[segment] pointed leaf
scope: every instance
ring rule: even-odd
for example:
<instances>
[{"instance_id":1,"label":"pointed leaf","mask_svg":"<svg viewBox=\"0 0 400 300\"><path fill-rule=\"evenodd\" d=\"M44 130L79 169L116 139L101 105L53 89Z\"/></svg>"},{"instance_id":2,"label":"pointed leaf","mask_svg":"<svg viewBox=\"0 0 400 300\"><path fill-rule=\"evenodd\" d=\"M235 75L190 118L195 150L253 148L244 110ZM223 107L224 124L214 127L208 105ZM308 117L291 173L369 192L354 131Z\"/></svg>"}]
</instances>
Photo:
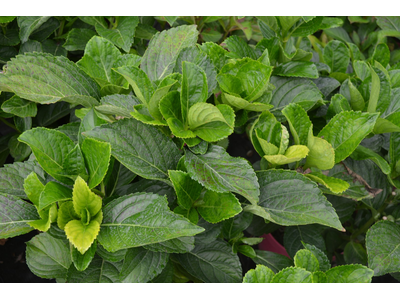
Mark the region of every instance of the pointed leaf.
<instances>
[{"instance_id":1,"label":"pointed leaf","mask_svg":"<svg viewBox=\"0 0 400 300\"><path fill-rule=\"evenodd\" d=\"M50 181L44 187L43 191L40 195L39 202L37 206L39 211L44 209L50 205L51 205L57 202L61 202L65 201L72 200L72 190L69 188L65 186L58 183L59 182ZM61 205L61 203L58 204Z\"/></svg>"},{"instance_id":2,"label":"pointed leaf","mask_svg":"<svg viewBox=\"0 0 400 300\"><path fill-rule=\"evenodd\" d=\"M0 238L2 239L9 238L27 233L33 230L33 228L27 224L28 222L40 219L40 218L35 207L27 202L20 199L14 196L10 195L0 194Z\"/></svg>"},{"instance_id":3,"label":"pointed leaf","mask_svg":"<svg viewBox=\"0 0 400 300\"><path fill-rule=\"evenodd\" d=\"M293 145L295 146L290 146L282 156L282 154L272 155L267 155L263 156L267 161L274 165L281 165L299 161L307 156L309 152L309 150L306 146L300 145Z\"/></svg>"},{"instance_id":4,"label":"pointed leaf","mask_svg":"<svg viewBox=\"0 0 400 300\"><path fill-rule=\"evenodd\" d=\"M293 138L296 145L303 145L307 146L312 135L312 124L305 110L298 104L292 103L287 106L282 110L282 114L285 116L288 121Z\"/></svg>"},{"instance_id":5,"label":"pointed leaf","mask_svg":"<svg viewBox=\"0 0 400 300\"><path fill-rule=\"evenodd\" d=\"M80 219L80 215L76 214L72 201L67 201L61 204L58 212L57 223L58 227L62 230L64 230L66 224L71 221L74 220L78 220Z\"/></svg>"},{"instance_id":6,"label":"pointed leaf","mask_svg":"<svg viewBox=\"0 0 400 300\"><path fill-rule=\"evenodd\" d=\"M327 176L321 173L308 173L310 174L305 174L305 176L316 182L324 185L332 191L333 193L338 194L343 192L349 188L350 187L349 183L338 178L332 177Z\"/></svg>"},{"instance_id":7,"label":"pointed leaf","mask_svg":"<svg viewBox=\"0 0 400 300\"><path fill-rule=\"evenodd\" d=\"M323 51L323 57L324 61L330 68L332 72L340 72L345 73L348 65L350 61L350 54L349 50L343 42L336 40L331 40L325 47Z\"/></svg>"},{"instance_id":8,"label":"pointed leaf","mask_svg":"<svg viewBox=\"0 0 400 300\"><path fill-rule=\"evenodd\" d=\"M109 40L113 43L120 48L122 48L125 52L129 52L130 49L133 42L133 39L135 34L135 30L139 22L139 17L135 16L117 16L114 25L111 29L105 27L98 24L95 25L96 30L99 34L101 36Z\"/></svg>"},{"instance_id":9,"label":"pointed leaf","mask_svg":"<svg viewBox=\"0 0 400 300\"><path fill-rule=\"evenodd\" d=\"M42 233L32 238L27 244L26 255L27 264L31 271L36 275L43 278L66 278L68 270L72 262L71 259L68 242L64 240L54 238L47 233Z\"/></svg>"},{"instance_id":10,"label":"pointed leaf","mask_svg":"<svg viewBox=\"0 0 400 300\"><path fill-rule=\"evenodd\" d=\"M229 156L223 148L215 145L210 145L206 154L202 155L195 155L188 151L185 152L185 165L190 176L208 189L217 192L235 192L245 197L253 204L257 203L259 194L257 179L253 169L246 160Z\"/></svg>"},{"instance_id":11,"label":"pointed leaf","mask_svg":"<svg viewBox=\"0 0 400 300\"><path fill-rule=\"evenodd\" d=\"M315 64L311 62L299 61L292 61L280 65L275 68L273 72L274 75L289 77L299 77L314 78L318 78L319 76L317 68Z\"/></svg>"},{"instance_id":12,"label":"pointed leaf","mask_svg":"<svg viewBox=\"0 0 400 300\"><path fill-rule=\"evenodd\" d=\"M327 280L328 283L370 283L374 275L373 270L361 265L341 265L343 266L338 266L331 269L326 272Z\"/></svg>"},{"instance_id":13,"label":"pointed leaf","mask_svg":"<svg viewBox=\"0 0 400 300\"><path fill-rule=\"evenodd\" d=\"M24 189L25 193L30 201L37 207L39 207L39 202L40 196L45 187L41 181L39 179L36 173L32 172L25 178L24 183Z\"/></svg>"},{"instance_id":14,"label":"pointed leaf","mask_svg":"<svg viewBox=\"0 0 400 300\"><path fill-rule=\"evenodd\" d=\"M236 108L237 109L243 109L253 111L263 111L271 109L274 106L267 104L255 102L250 102L242 98L231 95L224 93L222 95L222 99L223 103L226 103Z\"/></svg>"},{"instance_id":15,"label":"pointed leaf","mask_svg":"<svg viewBox=\"0 0 400 300\"><path fill-rule=\"evenodd\" d=\"M0 77L0 85L4 85L18 96L27 100L44 104L54 103L61 100L74 104L79 104L88 107L98 104L98 100L100 96L97 84L73 63L63 56L54 56L44 53L27 53L24 55L19 55L14 59L7 63L7 69Z\"/></svg>"},{"instance_id":16,"label":"pointed leaf","mask_svg":"<svg viewBox=\"0 0 400 300\"><path fill-rule=\"evenodd\" d=\"M176 60L181 50L187 47L194 46L197 40L198 32L195 25L184 25L165 30L154 35L149 44L143 56L141 67L148 76L151 81L160 80L172 73L175 66Z\"/></svg>"},{"instance_id":17,"label":"pointed leaf","mask_svg":"<svg viewBox=\"0 0 400 300\"><path fill-rule=\"evenodd\" d=\"M275 275L273 271L269 268L265 266L261 265L257 265L255 269L252 269L247 272L243 278L243 283L269 283L272 281L272 277Z\"/></svg>"},{"instance_id":18,"label":"pointed leaf","mask_svg":"<svg viewBox=\"0 0 400 300\"><path fill-rule=\"evenodd\" d=\"M41 128L35 128L25 132L19 136L19 140L29 145L36 158L45 171L57 180L70 185L75 177L79 175L85 176L86 172L82 155L77 145L63 133L53 129Z\"/></svg>"},{"instance_id":19,"label":"pointed leaf","mask_svg":"<svg viewBox=\"0 0 400 300\"><path fill-rule=\"evenodd\" d=\"M77 215L81 215L81 211L85 209L89 211L91 217L94 217L100 210L102 206L102 200L99 196L92 192L84 180L80 177L78 177L75 182L73 188L73 196L72 196L74 208Z\"/></svg>"},{"instance_id":20,"label":"pointed leaf","mask_svg":"<svg viewBox=\"0 0 400 300\"><path fill-rule=\"evenodd\" d=\"M109 143L105 143L93 139L87 138L82 142L82 152L86 162L88 168L89 174L89 180L88 185L90 189L95 187L102 182L105 176L108 169L109 164L111 155L111 147Z\"/></svg>"},{"instance_id":21,"label":"pointed leaf","mask_svg":"<svg viewBox=\"0 0 400 300\"><path fill-rule=\"evenodd\" d=\"M96 110L102 113L109 114L114 114L118 116L122 116L127 118L131 117L130 112L134 111L133 110L133 106L140 104L140 100L132 95L128 95L114 94L115 95L110 95L102 97L100 101L101 105L95 107Z\"/></svg>"},{"instance_id":22,"label":"pointed leaf","mask_svg":"<svg viewBox=\"0 0 400 300\"><path fill-rule=\"evenodd\" d=\"M356 87L352 84L351 80L349 80L348 83L350 94L350 104L353 110L356 111L361 111L363 110L365 106L365 102L363 97Z\"/></svg>"},{"instance_id":23,"label":"pointed leaf","mask_svg":"<svg viewBox=\"0 0 400 300\"><path fill-rule=\"evenodd\" d=\"M128 250L126 254L120 275L121 281L127 283L144 283L148 282L160 274L165 267L168 261L169 257L168 253L157 252L153 252L141 247L136 247Z\"/></svg>"},{"instance_id":24,"label":"pointed leaf","mask_svg":"<svg viewBox=\"0 0 400 300\"><path fill-rule=\"evenodd\" d=\"M302 225L316 223L342 230L342 226L336 213L333 207L327 200L315 183L304 176L296 172L284 170L269 170L257 173L260 184L260 200L258 205L247 206L245 210L249 211L278 224L287 226L294 225ZM288 186L288 180L292 183Z\"/></svg>"},{"instance_id":25,"label":"pointed leaf","mask_svg":"<svg viewBox=\"0 0 400 300\"><path fill-rule=\"evenodd\" d=\"M188 273L207 283L238 283L242 281L242 271L238 256L232 252L231 248L227 242L220 240L216 240L208 244L199 244L190 252L185 254L173 255L177 260L185 269Z\"/></svg>"},{"instance_id":26,"label":"pointed leaf","mask_svg":"<svg viewBox=\"0 0 400 300\"><path fill-rule=\"evenodd\" d=\"M166 198L155 194L139 193L125 196L113 200L103 208L104 217L98 240L107 251L116 251L122 249L141 246L166 241L175 238L185 236L192 236L203 231L203 229L191 223L185 218L173 213L169 210Z\"/></svg>"},{"instance_id":27,"label":"pointed leaf","mask_svg":"<svg viewBox=\"0 0 400 300\"><path fill-rule=\"evenodd\" d=\"M218 193L208 190L207 190L201 200L197 204L196 202L196 207L199 213L203 218L205 220L210 223L217 223L230 218L240 213L242 209L238 199L231 193Z\"/></svg>"},{"instance_id":28,"label":"pointed leaf","mask_svg":"<svg viewBox=\"0 0 400 300\"><path fill-rule=\"evenodd\" d=\"M81 50L85 50L85 47L89 41L96 33L95 31L90 29L84 28L72 28L68 33L65 43L62 45L66 50L71 51Z\"/></svg>"},{"instance_id":29,"label":"pointed leaf","mask_svg":"<svg viewBox=\"0 0 400 300\"><path fill-rule=\"evenodd\" d=\"M360 160L369 159L373 161L382 171L383 173L387 175L391 173L391 169L390 166L385 159L375 152L361 145L358 145L357 147L351 155L352 158L356 160Z\"/></svg>"},{"instance_id":30,"label":"pointed leaf","mask_svg":"<svg viewBox=\"0 0 400 300\"><path fill-rule=\"evenodd\" d=\"M151 98L154 92L154 88L151 82L146 74L143 70L133 66L125 66L114 69L114 71L122 75L129 83L132 87L138 99L144 104L148 106Z\"/></svg>"},{"instance_id":31,"label":"pointed leaf","mask_svg":"<svg viewBox=\"0 0 400 300\"><path fill-rule=\"evenodd\" d=\"M344 111L332 118L330 122L319 132L318 136L323 138L333 146L335 153L335 164L343 160L351 154L357 147L360 143L372 130L379 115L375 113L374 114L349 111Z\"/></svg>"},{"instance_id":32,"label":"pointed leaf","mask_svg":"<svg viewBox=\"0 0 400 300\"><path fill-rule=\"evenodd\" d=\"M124 119L117 122L100 126L95 128L91 131L83 133L85 135L103 141L107 142L111 144L111 154L130 170L135 173L145 178L160 180L168 182L168 170L174 170L181 156L179 150L171 139L163 134L151 125L147 125L133 119Z\"/></svg>"},{"instance_id":33,"label":"pointed leaf","mask_svg":"<svg viewBox=\"0 0 400 300\"><path fill-rule=\"evenodd\" d=\"M195 238L191 236L192 237L180 237L168 240L163 242L145 245L144 248L145 248L154 252L173 253L186 253L192 250L193 250L194 246ZM191 209L194 211L197 213L196 210Z\"/></svg>"},{"instance_id":34,"label":"pointed leaf","mask_svg":"<svg viewBox=\"0 0 400 300\"><path fill-rule=\"evenodd\" d=\"M359 243L353 242L355 241L351 241L346 244L346 245L344 249L344 253L343 253L346 264L358 264L367 265L367 253L363 246Z\"/></svg>"},{"instance_id":35,"label":"pointed leaf","mask_svg":"<svg viewBox=\"0 0 400 300\"><path fill-rule=\"evenodd\" d=\"M202 186L197 182L192 179L187 173L181 171L177 171L169 170L168 173L170 177L177 195L178 204L184 208L188 210L192 207L193 203L198 199L200 195L202 190Z\"/></svg>"},{"instance_id":36,"label":"pointed leaf","mask_svg":"<svg viewBox=\"0 0 400 300\"><path fill-rule=\"evenodd\" d=\"M206 75L204 71L201 68L194 64L189 62L182 62L182 72L183 76L182 79L181 98L181 102L182 120L184 125L187 126L189 119L189 110L194 104L206 102L208 95L208 91Z\"/></svg>"},{"instance_id":37,"label":"pointed leaf","mask_svg":"<svg viewBox=\"0 0 400 300\"><path fill-rule=\"evenodd\" d=\"M257 57L255 50L248 45L244 40L237 36L236 35L232 35L224 41L228 48L231 53L234 53L236 58L241 58L248 57L255 60Z\"/></svg>"},{"instance_id":38,"label":"pointed leaf","mask_svg":"<svg viewBox=\"0 0 400 300\"><path fill-rule=\"evenodd\" d=\"M325 272L331 268L331 265L329 260L325 253L315 246L313 245L307 244L303 242L302 241L303 246L308 250L317 258L319 265L319 269L324 272Z\"/></svg>"},{"instance_id":39,"label":"pointed leaf","mask_svg":"<svg viewBox=\"0 0 400 300\"><path fill-rule=\"evenodd\" d=\"M73 262L76 269L81 272L87 269L87 268L90 264L95 256L97 247L97 243L96 242L91 245L91 247L83 254L82 254L74 247L72 247L71 252L71 257Z\"/></svg>"}]
</instances>

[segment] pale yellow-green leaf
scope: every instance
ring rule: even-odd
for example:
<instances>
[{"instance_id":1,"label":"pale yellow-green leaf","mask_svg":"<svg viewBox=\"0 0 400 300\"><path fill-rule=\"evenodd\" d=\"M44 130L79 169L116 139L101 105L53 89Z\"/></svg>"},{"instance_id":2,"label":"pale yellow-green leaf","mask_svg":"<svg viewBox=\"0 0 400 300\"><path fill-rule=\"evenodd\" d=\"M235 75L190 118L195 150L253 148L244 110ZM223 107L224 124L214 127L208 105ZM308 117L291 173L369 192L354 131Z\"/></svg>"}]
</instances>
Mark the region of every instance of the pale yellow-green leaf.
<instances>
[{"instance_id":1,"label":"pale yellow-green leaf","mask_svg":"<svg viewBox=\"0 0 400 300\"><path fill-rule=\"evenodd\" d=\"M36 173L35 172L31 172L25 179L23 184L25 193L31 202L37 207L39 206L39 200L41 192L44 190L44 186L38 178Z\"/></svg>"},{"instance_id":2,"label":"pale yellow-green leaf","mask_svg":"<svg viewBox=\"0 0 400 300\"><path fill-rule=\"evenodd\" d=\"M100 197L91 191L86 183L79 175L75 182L73 189L73 201L74 209L77 215L81 215L81 211L84 209L88 210L91 216L97 215L102 206L102 201Z\"/></svg>"},{"instance_id":3,"label":"pale yellow-green leaf","mask_svg":"<svg viewBox=\"0 0 400 300\"><path fill-rule=\"evenodd\" d=\"M299 161L307 156L309 152L309 150L306 146L300 145L294 145L290 147L286 150L285 154L269 155L265 155L264 158L271 163L275 165L281 165Z\"/></svg>"},{"instance_id":4,"label":"pale yellow-green leaf","mask_svg":"<svg viewBox=\"0 0 400 300\"><path fill-rule=\"evenodd\" d=\"M72 220L66 225L64 229L68 239L78 250L82 255L89 249L93 242L96 238L100 230L100 224L96 221L92 220L88 225L84 225L80 220Z\"/></svg>"},{"instance_id":5,"label":"pale yellow-green leaf","mask_svg":"<svg viewBox=\"0 0 400 300\"><path fill-rule=\"evenodd\" d=\"M321 138L317 137L312 137L309 141L308 147L310 151L307 157L305 168L314 167L323 170L327 170L333 168L335 161L335 152L331 144L325 140Z\"/></svg>"},{"instance_id":6,"label":"pale yellow-green leaf","mask_svg":"<svg viewBox=\"0 0 400 300\"><path fill-rule=\"evenodd\" d=\"M343 192L349 188L351 185L347 182L338 178L332 177L327 176L321 173L310 173L304 175L306 176L312 180L325 186L330 189L333 193L339 194Z\"/></svg>"}]
</instances>

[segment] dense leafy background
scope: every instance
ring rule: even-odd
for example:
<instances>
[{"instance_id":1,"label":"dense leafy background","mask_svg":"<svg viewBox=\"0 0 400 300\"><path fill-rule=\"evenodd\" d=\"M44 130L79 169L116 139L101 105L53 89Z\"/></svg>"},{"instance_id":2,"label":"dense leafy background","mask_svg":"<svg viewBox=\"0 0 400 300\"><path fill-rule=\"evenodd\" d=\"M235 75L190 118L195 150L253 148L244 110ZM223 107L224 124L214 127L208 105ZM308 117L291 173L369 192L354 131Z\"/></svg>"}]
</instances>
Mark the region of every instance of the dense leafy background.
<instances>
[{"instance_id":1,"label":"dense leafy background","mask_svg":"<svg viewBox=\"0 0 400 300\"><path fill-rule=\"evenodd\" d=\"M2 123L0 143L0 239L7 239L36 230L41 231L27 243L26 258L30 271L43 278L54 278L59 282L364 282L398 279L400 270L400 149L400 17L93 17L0 17L0 119ZM285 248L289 257L257 248L263 235L271 233Z\"/></svg>"}]
</instances>

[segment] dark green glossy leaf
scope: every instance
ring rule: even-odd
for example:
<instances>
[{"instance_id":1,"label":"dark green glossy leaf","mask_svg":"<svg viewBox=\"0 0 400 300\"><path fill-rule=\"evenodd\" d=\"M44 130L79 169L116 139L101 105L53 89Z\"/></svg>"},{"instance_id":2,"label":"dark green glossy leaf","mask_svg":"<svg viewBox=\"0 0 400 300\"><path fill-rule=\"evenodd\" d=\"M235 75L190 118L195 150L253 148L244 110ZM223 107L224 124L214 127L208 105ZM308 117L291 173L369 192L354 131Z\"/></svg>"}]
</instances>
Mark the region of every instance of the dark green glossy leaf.
<instances>
[{"instance_id":1,"label":"dark green glossy leaf","mask_svg":"<svg viewBox=\"0 0 400 300\"><path fill-rule=\"evenodd\" d=\"M330 68L332 72L340 72L345 73L348 65L350 61L350 54L348 49L344 43L340 41L334 40L328 43L325 47L323 53L323 57L324 61Z\"/></svg>"},{"instance_id":2,"label":"dark green glossy leaf","mask_svg":"<svg viewBox=\"0 0 400 300\"><path fill-rule=\"evenodd\" d=\"M273 74L275 75L289 77L299 77L314 78L318 78L319 76L317 68L314 63L310 62L298 61L292 61L280 65L274 69Z\"/></svg>"},{"instance_id":3,"label":"dark green glossy leaf","mask_svg":"<svg viewBox=\"0 0 400 300\"><path fill-rule=\"evenodd\" d=\"M71 51L84 50L88 42L96 33L95 31L90 29L84 28L74 28L69 31L65 42L63 46L66 50Z\"/></svg>"},{"instance_id":4,"label":"dark green glossy leaf","mask_svg":"<svg viewBox=\"0 0 400 300\"><path fill-rule=\"evenodd\" d=\"M245 197L254 204L258 202L259 190L259 186L254 171L247 161L241 158L234 158L228 155L223 148L215 145L210 145L206 154L202 155L197 155L193 154L189 151L185 151L185 165L190 176L208 189L217 192L235 192Z\"/></svg>"},{"instance_id":5,"label":"dark green glossy leaf","mask_svg":"<svg viewBox=\"0 0 400 300\"><path fill-rule=\"evenodd\" d=\"M135 173L145 178L165 181L169 182L167 170L174 170L181 156L178 149L171 139L163 134L154 127L132 119L124 119L110 124L106 124L84 133L85 136L94 138L111 144L111 154L130 170Z\"/></svg>"},{"instance_id":6,"label":"dark green glossy leaf","mask_svg":"<svg viewBox=\"0 0 400 300\"><path fill-rule=\"evenodd\" d=\"M268 251L259 250L255 250L257 257L251 259L257 264L261 264L266 266L271 269L274 273L278 273L281 270L288 267L293 266L293 261L287 257L283 255L276 253Z\"/></svg>"}]
</instances>

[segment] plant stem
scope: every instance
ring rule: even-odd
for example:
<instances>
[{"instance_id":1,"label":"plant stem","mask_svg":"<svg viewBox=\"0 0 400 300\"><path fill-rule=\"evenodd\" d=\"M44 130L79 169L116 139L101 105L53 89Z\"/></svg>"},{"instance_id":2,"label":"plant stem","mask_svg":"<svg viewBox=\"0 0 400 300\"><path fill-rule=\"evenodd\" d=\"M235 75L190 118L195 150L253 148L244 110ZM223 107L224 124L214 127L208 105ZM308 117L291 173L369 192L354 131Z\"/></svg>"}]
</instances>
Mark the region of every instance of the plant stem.
<instances>
[{"instance_id":1,"label":"plant stem","mask_svg":"<svg viewBox=\"0 0 400 300\"><path fill-rule=\"evenodd\" d=\"M0 121L1 121L6 125L11 128L12 128L18 132L19 133L21 133L21 131L15 126L2 117L0 117Z\"/></svg>"},{"instance_id":2,"label":"plant stem","mask_svg":"<svg viewBox=\"0 0 400 300\"><path fill-rule=\"evenodd\" d=\"M64 18L61 22L61 23L57 36L61 36L63 32L65 21L65 20Z\"/></svg>"},{"instance_id":3,"label":"plant stem","mask_svg":"<svg viewBox=\"0 0 400 300\"><path fill-rule=\"evenodd\" d=\"M100 187L101 187L101 191L105 196L105 185L103 181L102 180Z\"/></svg>"},{"instance_id":4,"label":"plant stem","mask_svg":"<svg viewBox=\"0 0 400 300\"><path fill-rule=\"evenodd\" d=\"M105 194L104 193L100 191L95 188L94 187L91 191L103 198L104 198Z\"/></svg>"},{"instance_id":5,"label":"plant stem","mask_svg":"<svg viewBox=\"0 0 400 300\"><path fill-rule=\"evenodd\" d=\"M2 28L3 34L6 35L6 27L5 26L1 26Z\"/></svg>"}]
</instances>

